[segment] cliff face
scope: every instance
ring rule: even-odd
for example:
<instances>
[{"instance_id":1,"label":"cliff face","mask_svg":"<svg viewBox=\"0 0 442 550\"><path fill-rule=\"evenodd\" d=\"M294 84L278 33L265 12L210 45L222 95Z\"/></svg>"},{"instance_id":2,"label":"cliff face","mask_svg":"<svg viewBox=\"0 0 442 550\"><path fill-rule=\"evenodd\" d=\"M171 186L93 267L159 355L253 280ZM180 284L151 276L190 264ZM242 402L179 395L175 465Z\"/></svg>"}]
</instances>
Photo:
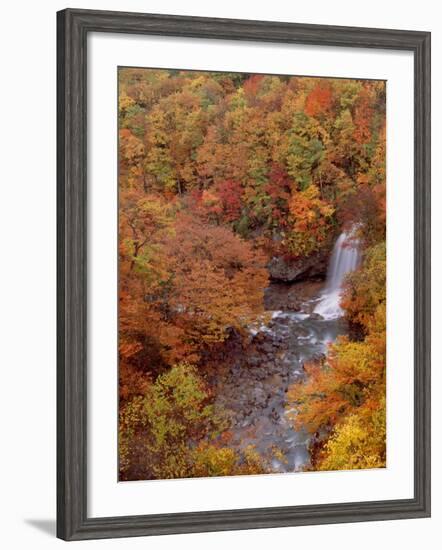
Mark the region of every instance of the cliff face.
<instances>
[{"instance_id":1,"label":"cliff face","mask_svg":"<svg viewBox=\"0 0 442 550\"><path fill-rule=\"evenodd\" d=\"M326 276L330 250L326 248L309 256L292 260L287 260L282 257L273 257L267 266L271 280L285 282L289 283L312 278L325 278Z\"/></svg>"}]
</instances>

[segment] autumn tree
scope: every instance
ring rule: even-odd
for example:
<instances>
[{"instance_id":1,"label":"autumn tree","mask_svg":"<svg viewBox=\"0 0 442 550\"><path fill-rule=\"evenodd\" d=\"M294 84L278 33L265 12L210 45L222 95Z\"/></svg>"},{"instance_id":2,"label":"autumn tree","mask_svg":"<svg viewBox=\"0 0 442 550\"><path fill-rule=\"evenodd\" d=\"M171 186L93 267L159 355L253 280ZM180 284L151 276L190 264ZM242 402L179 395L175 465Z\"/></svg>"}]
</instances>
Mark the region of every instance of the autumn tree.
<instances>
[{"instance_id":1,"label":"autumn tree","mask_svg":"<svg viewBox=\"0 0 442 550\"><path fill-rule=\"evenodd\" d=\"M320 249L322 245L326 242L332 228L334 209L330 204L320 198L318 189L313 183L304 190L294 190L289 201L289 212L290 228L286 238L287 248L293 256L306 256Z\"/></svg>"},{"instance_id":2,"label":"autumn tree","mask_svg":"<svg viewBox=\"0 0 442 550\"><path fill-rule=\"evenodd\" d=\"M343 297L342 304L345 309L347 318L352 322L361 325L367 334L370 330L374 318L379 308L385 309L386 297L386 246L385 241L382 241L366 251L363 269L351 274L347 277L347 281Z\"/></svg>"},{"instance_id":3,"label":"autumn tree","mask_svg":"<svg viewBox=\"0 0 442 550\"><path fill-rule=\"evenodd\" d=\"M191 441L196 442L210 434L217 425L210 402L210 391L191 366L184 364L175 365L169 372L158 377L155 383L148 386L144 395L135 397L123 407L120 414L119 433L120 457L120 472L123 479L155 479L181 477L188 477L192 467Z\"/></svg>"},{"instance_id":4,"label":"autumn tree","mask_svg":"<svg viewBox=\"0 0 442 550\"><path fill-rule=\"evenodd\" d=\"M174 236L165 240L163 245L169 259L170 285L165 300L168 304L168 321L183 330L183 342L195 350L199 349L203 346L224 341L232 328L241 331L258 315L263 312L263 292L267 284L267 273L265 269L265 257L226 227L208 226L183 213L177 216L174 228Z\"/></svg>"}]
</instances>

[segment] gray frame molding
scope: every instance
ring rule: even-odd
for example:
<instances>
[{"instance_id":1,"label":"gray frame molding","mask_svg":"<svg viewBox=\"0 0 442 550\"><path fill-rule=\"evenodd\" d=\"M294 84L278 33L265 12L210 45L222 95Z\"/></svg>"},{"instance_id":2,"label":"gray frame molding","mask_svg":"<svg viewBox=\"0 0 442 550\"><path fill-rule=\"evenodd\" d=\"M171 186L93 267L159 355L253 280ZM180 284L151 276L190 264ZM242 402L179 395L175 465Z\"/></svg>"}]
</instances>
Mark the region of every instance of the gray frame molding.
<instances>
[{"instance_id":1,"label":"gray frame molding","mask_svg":"<svg viewBox=\"0 0 442 550\"><path fill-rule=\"evenodd\" d=\"M425 517L430 516L430 32L424 32L192 17L67 9L57 13L57 85L58 91L57 114L57 302L57 537L69 540L198 532ZM87 94L87 34L94 32L164 35L182 37L209 38L402 50L412 51L414 55L415 103L415 172L414 176L415 202L415 267L414 376L415 384L414 499L249 509L97 518L87 518L87 248L87 159L86 152L87 126L86 122Z\"/></svg>"}]
</instances>

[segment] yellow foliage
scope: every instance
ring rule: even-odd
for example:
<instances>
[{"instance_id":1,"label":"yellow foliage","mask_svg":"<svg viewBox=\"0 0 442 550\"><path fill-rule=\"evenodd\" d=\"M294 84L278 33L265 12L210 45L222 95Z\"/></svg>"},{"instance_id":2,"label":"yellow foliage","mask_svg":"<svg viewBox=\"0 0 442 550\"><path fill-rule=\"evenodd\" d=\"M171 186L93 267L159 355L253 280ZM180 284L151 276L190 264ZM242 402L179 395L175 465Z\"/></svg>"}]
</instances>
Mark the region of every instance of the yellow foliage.
<instances>
[{"instance_id":1,"label":"yellow foliage","mask_svg":"<svg viewBox=\"0 0 442 550\"><path fill-rule=\"evenodd\" d=\"M120 113L124 113L128 108L133 106L135 105L135 101L125 93L123 91L119 96L119 111Z\"/></svg>"},{"instance_id":2,"label":"yellow foliage","mask_svg":"<svg viewBox=\"0 0 442 550\"><path fill-rule=\"evenodd\" d=\"M158 377L154 384L149 385L144 396L136 396L121 409L119 426L120 470L123 479L146 479L187 477L191 475L192 455L189 445L190 441L200 439L212 431L216 425L217 421L210 403L210 391L193 367L184 363L175 366L166 373Z\"/></svg>"},{"instance_id":3,"label":"yellow foliage","mask_svg":"<svg viewBox=\"0 0 442 550\"><path fill-rule=\"evenodd\" d=\"M386 451L385 447L386 435L385 400L382 400L378 405L376 410L372 412L363 411L346 417L343 423L337 426L332 435L326 444L323 453L324 458L317 465L318 470L343 470L373 468L381 468L386 466Z\"/></svg>"},{"instance_id":4,"label":"yellow foliage","mask_svg":"<svg viewBox=\"0 0 442 550\"><path fill-rule=\"evenodd\" d=\"M204 477L234 475L247 475L264 473L266 470L261 458L252 446L248 446L241 454L229 447L218 447L203 441L198 447L193 454L194 459L193 474L196 477Z\"/></svg>"},{"instance_id":5,"label":"yellow foliage","mask_svg":"<svg viewBox=\"0 0 442 550\"><path fill-rule=\"evenodd\" d=\"M286 243L289 250L294 256L306 256L319 249L330 233L332 218L335 209L328 203L320 198L319 190L314 184L310 184L304 191L292 191L292 195L289 202L289 206L291 229L286 239Z\"/></svg>"}]
</instances>

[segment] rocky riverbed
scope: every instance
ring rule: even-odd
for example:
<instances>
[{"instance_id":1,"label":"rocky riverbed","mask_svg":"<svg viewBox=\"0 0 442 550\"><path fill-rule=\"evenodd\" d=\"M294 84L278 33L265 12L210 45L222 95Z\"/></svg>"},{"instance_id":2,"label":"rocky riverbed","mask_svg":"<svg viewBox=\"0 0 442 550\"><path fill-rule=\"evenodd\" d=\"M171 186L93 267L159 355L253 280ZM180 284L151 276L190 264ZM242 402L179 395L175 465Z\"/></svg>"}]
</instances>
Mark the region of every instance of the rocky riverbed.
<instances>
[{"instance_id":1,"label":"rocky riverbed","mask_svg":"<svg viewBox=\"0 0 442 550\"><path fill-rule=\"evenodd\" d=\"M309 447L310 437L305 430L295 430L292 425L296 409L288 409L287 394L289 386L302 380L304 376L303 363L318 358L326 352L328 343L334 341L338 335L347 333L347 325L342 319L326 320L312 312L318 301L323 283L318 281L305 283L287 284L273 284L267 289L265 303L269 313L269 320L251 331L250 344L242 354L238 349L229 367L216 381L216 407L227 412L232 438L229 444L238 449L243 449L250 445L269 463L271 472L288 472L301 471L309 465Z\"/></svg>"}]
</instances>

